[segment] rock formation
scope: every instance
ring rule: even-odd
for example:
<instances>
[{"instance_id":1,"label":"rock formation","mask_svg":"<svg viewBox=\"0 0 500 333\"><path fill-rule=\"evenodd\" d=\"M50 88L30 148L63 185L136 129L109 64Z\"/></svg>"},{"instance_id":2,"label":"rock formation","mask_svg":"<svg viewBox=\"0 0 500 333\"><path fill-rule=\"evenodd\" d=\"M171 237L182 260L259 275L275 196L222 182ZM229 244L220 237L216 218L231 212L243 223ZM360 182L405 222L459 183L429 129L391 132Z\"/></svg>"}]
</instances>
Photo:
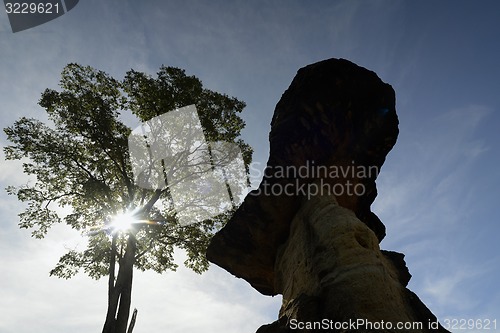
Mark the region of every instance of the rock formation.
<instances>
[{"instance_id":1,"label":"rock formation","mask_svg":"<svg viewBox=\"0 0 500 333\"><path fill-rule=\"evenodd\" d=\"M447 332L437 322L435 317L419 299L406 286L411 276L404 261L404 255L394 252L380 250L379 243L385 236L385 227L370 208L377 194L375 181L386 156L396 142L398 130L394 90L373 72L342 59L330 59L301 68L278 103L271 123L270 144L270 155L262 182L258 188L250 193L225 227L214 236L207 252L208 259L249 283L264 295L284 295L278 321L260 328L257 332L368 332L373 331L384 332L406 331L396 328L399 322L413 325L407 332Z\"/></svg>"}]
</instances>

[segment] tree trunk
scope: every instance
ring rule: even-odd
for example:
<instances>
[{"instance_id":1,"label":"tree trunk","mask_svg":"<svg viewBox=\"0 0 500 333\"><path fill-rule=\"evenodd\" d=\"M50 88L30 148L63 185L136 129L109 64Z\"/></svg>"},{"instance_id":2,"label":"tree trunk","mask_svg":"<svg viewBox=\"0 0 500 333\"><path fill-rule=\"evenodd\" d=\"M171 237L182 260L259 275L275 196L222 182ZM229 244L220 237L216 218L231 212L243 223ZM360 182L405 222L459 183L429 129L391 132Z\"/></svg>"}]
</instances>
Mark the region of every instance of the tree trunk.
<instances>
[{"instance_id":1,"label":"tree trunk","mask_svg":"<svg viewBox=\"0 0 500 333\"><path fill-rule=\"evenodd\" d=\"M133 272L133 268L135 260L136 244L135 236L131 233L129 233L126 250L124 255L119 262L119 268L115 283L114 278L116 251L116 236L113 236L112 246L110 260L110 264L108 292L108 306L106 318L102 333L127 333L127 325L130 313Z\"/></svg>"},{"instance_id":2,"label":"tree trunk","mask_svg":"<svg viewBox=\"0 0 500 333\"><path fill-rule=\"evenodd\" d=\"M130 324L128 328L127 333L132 333L134 328L137 316L138 310L135 308L133 312Z\"/></svg>"}]
</instances>

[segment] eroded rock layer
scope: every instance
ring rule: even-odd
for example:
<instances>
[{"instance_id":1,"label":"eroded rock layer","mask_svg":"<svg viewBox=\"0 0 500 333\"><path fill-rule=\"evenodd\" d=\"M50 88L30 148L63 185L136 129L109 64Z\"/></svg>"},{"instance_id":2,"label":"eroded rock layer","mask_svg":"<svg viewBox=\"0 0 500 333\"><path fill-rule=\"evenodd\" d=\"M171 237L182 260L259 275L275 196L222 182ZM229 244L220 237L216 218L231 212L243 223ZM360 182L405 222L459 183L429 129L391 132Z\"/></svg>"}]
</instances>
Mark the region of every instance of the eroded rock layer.
<instances>
[{"instance_id":1,"label":"eroded rock layer","mask_svg":"<svg viewBox=\"0 0 500 333\"><path fill-rule=\"evenodd\" d=\"M394 90L373 72L342 59L330 59L301 68L276 106L271 125L270 142L270 154L263 179L258 188L249 194L228 223L213 238L207 252L208 259L235 275L248 281L255 289L266 295L283 294L283 302L278 321L262 326L257 333L300 332L447 332L437 322L435 317L413 292L406 288L411 276L406 266L403 254L380 250L379 243L385 235L385 227L370 208L377 194L375 181L388 153L396 142L398 130ZM333 324L354 322L360 323L365 320L366 326L337 327ZM394 329L398 323L417 325L407 329ZM307 323L326 324L320 328L308 328Z\"/></svg>"},{"instance_id":2,"label":"eroded rock layer","mask_svg":"<svg viewBox=\"0 0 500 333\"><path fill-rule=\"evenodd\" d=\"M304 202L292 221L289 238L280 248L277 255L275 267L276 274L275 288L283 297L283 303L280 312L280 320L273 324L262 327L258 332L294 332L303 325L301 332L372 332L447 332L437 323L437 319L413 293L406 288L410 276L403 259L403 255L393 252L381 251L375 233L356 217L352 211L339 205L333 196L318 196ZM322 330L307 330L308 325L317 325Z\"/></svg>"},{"instance_id":3,"label":"eroded rock layer","mask_svg":"<svg viewBox=\"0 0 500 333\"><path fill-rule=\"evenodd\" d=\"M249 194L232 219L213 239L207 254L210 260L237 276L243 278L263 294L274 295L274 266L277 248L287 239L291 221L298 209L302 198L310 196L313 188L307 187L319 179L329 185L339 204L353 211L360 220L373 230L379 241L385 236L385 227L375 214L369 209L377 194L375 180L387 154L395 143L398 133L398 121L395 109L395 93L391 86L381 81L375 73L343 59L330 59L301 68L277 104L271 124L270 143L270 154L264 178L258 189Z\"/></svg>"}]
</instances>

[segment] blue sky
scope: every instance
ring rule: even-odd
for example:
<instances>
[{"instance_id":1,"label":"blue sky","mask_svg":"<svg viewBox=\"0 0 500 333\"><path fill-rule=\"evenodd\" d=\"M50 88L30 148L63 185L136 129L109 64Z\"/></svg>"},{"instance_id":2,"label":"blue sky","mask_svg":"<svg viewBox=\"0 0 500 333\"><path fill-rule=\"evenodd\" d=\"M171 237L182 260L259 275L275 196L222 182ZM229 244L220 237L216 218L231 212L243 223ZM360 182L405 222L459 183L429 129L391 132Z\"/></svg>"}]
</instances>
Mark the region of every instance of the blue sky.
<instances>
[{"instance_id":1,"label":"blue sky","mask_svg":"<svg viewBox=\"0 0 500 333\"><path fill-rule=\"evenodd\" d=\"M254 162L267 162L269 125L275 105L299 68L311 63L332 57L348 59L375 72L395 88L401 135L382 169L378 181L379 195L372 207L388 228L381 248L403 252L413 277L409 285L440 319L495 319L500 327L500 267L498 201L500 194L499 150L500 104L500 25L499 21L500 3L496 1L217 1L110 1L82 0L75 8L60 18L29 30L12 34L6 13L0 12L0 124L3 129L23 115L45 119L44 111L36 105L41 93L47 87L56 88L62 68L70 61L93 66L120 78L131 68L154 74L161 64L180 67L200 78L208 88L235 96L247 103L243 116L247 124L243 137L255 149ZM106 283L80 275L69 281L48 277L48 273L68 245L80 241L79 236L61 226L56 227L44 241L32 239L27 231L17 229L17 215L23 207L2 191L0 195L0 292L0 332L79 332L99 331L103 324L106 301ZM262 296L243 281L216 267L199 276L186 269L162 275L147 273L136 275L132 305L140 310L135 332L170 331L254 332L261 325L276 320L281 299ZM27 182L17 163L3 162L3 152L0 161L0 187ZM0 144L5 147L6 139L2 132ZM478 330L459 330L463 332L483 332Z\"/></svg>"}]
</instances>

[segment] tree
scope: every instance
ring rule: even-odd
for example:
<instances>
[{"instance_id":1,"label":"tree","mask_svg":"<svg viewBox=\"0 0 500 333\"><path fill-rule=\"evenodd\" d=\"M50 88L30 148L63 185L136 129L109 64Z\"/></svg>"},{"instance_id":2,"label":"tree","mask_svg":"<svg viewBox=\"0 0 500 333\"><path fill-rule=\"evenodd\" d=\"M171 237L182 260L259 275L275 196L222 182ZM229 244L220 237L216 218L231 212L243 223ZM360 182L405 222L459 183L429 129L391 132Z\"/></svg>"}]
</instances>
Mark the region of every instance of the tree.
<instances>
[{"instance_id":1,"label":"tree","mask_svg":"<svg viewBox=\"0 0 500 333\"><path fill-rule=\"evenodd\" d=\"M8 187L7 191L28 205L20 215L20 227L32 230L32 237L43 238L55 223L64 223L88 236L87 248L83 251L71 250L62 256L49 275L69 279L81 270L94 279L108 276L108 307L103 332L126 333L131 303L131 293L134 268L141 270L153 270L159 273L177 268L173 255L174 247L184 249L187 255L186 266L201 274L209 267L204 253L212 234L225 223L231 211L194 224L180 225L172 205L171 184L164 188L146 188L136 185L127 144L131 129L120 119L127 114L135 115L142 122L174 109L195 104L205 137L209 141L223 141L237 144L241 150L246 167L250 163L252 149L238 137L245 124L239 116L246 104L234 98L206 89L198 78L186 75L183 69L161 66L156 78L133 70L128 71L123 80L116 80L101 70L70 63L63 70L60 85L61 91L45 89L38 104L48 113L49 124L30 118L23 117L4 130L11 144L4 148L7 160L23 160L24 174L36 176L36 181L19 187ZM136 223L123 230L116 230L111 223L114 216L132 213ZM56 207L69 207L71 212L63 217ZM172 170L163 169L165 176Z\"/></svg>"}]
</instances>

